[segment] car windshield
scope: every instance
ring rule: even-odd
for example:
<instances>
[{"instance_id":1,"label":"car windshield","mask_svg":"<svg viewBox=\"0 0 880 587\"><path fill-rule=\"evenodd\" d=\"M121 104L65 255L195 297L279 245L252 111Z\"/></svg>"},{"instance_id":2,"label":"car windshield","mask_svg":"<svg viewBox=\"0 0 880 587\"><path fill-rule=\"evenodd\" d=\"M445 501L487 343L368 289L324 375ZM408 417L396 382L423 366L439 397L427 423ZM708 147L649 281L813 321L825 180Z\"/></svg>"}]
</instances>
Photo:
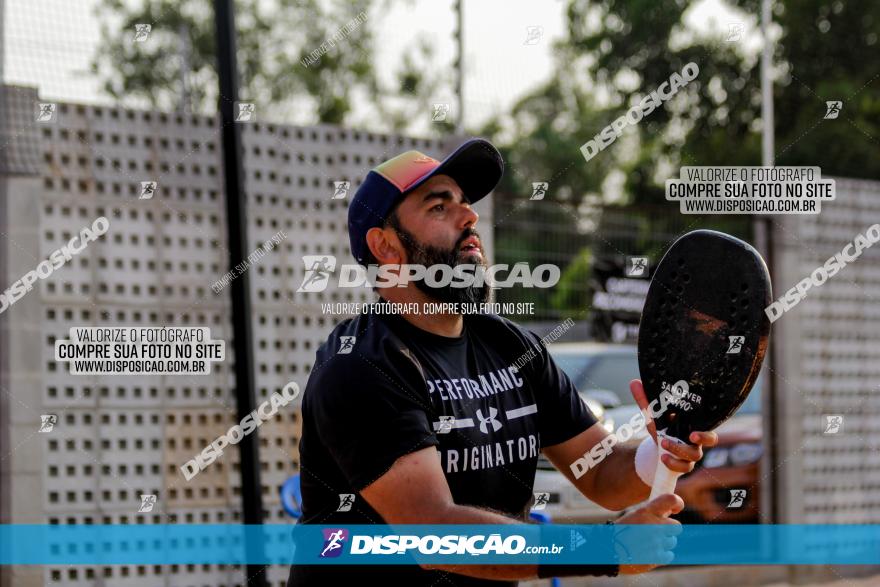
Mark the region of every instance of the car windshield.
<instances>
[{"instance_id":1,"label":"car windshield","mask_svg":"<svg viewBox=\"0 0 880 587\"><path fill-rule=\"evenodd\" d=\"M551 350L551 354L554 360L557 364L568 376L578 389L580 391L585 391L581 385L589 365L596 359L596 355L590 355L580 352L561 352Z\"/></svg>"},{"instance_id":2,"label":"car windshield","mask_svg":"<svg viewBox=\"0 0 880 587\"><path fill-rule=\"evenodd\" d=\"M763 372L756 381L752 390L749 394L746 400L738 410L737 414L761 414L761 384L764 378Z\"/></svg>"},{"instance_id":3,"label":"car windshield","mask_svg":"<svg viewBox=\"0 0 880 587\"><path fill-rule=\"evenodd\" d=\"M555 350L551 348L551 354L556 362L566 373L581 393L597 389L612 391L620 400L622 405L632 405L634 401L628 387L629 381L640 377L638 368L637 353L635 348L626 351L614 349L610 351L574 350ZM763 377L763 372L748 397L737 413L742 414L761 414L761 384Z\"/></svg>"},{"instance_id":4,"label":"car windshield","mask_svg":"<svg viewBox=\"0 0 880 587\"><path fill-rule=\"evenodd\" d=\"M622 405L634 403L628 385L630 380L639 377L638 364L634 347L631 352L627 351L601 351L597 353L588 351L551 351L552 356L557 363L567 374L579 391L584 392L597 389L612 391L620 400Z\"/></svg>"}]
</instances>

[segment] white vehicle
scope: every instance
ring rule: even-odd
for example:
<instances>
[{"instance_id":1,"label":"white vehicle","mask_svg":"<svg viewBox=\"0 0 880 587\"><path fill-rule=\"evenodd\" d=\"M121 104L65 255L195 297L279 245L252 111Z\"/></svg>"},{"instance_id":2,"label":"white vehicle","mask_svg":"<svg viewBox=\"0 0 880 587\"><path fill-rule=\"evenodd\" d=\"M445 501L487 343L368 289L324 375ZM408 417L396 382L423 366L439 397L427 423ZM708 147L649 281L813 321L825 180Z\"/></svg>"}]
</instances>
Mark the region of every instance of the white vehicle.
<instances>
[{"instance_id":1,"label":"white vehicle","mask_svg":"<svg viewBox=\"0 0 880 587\"><path fill-rule=\"evenodd\" d=\"M727 498L731 487L757 487L759 483L759 461L762 451L760 418L761 398L761 378L736 415L718 428L719 446L704 451L704 457L691 473L682 475L675 491L686 500L686 510L677 517L681 522L712 519L720 523L757 522L758 503L754 501L741 510L726 510ZM629 390L629 381L639 378L636 346L593 343L564 343L548 346L551 355L572 381L587 404L608 431L612 431L635 416L639 411ZM546 458L539 459L534 490L549 492L548 504L542 511L556 523L595 523L618 517L626 512L610 511L587 499ZM643 427L633 437L640 440L649 434Z\"/></svg>"},{"instance_id":2,"label":"white vehicle","mask_svg":"<svg viewBox=\"0 0 880 587\"><path fill-rule=\"evenodd\" d=\"M617 345L585 342L552 344L547 347L554 360L573 382L586 404L609 432L613 431L618 424L626 421L638 411L629 390L629 381L639 377L636 347L631 345ZM534 491L549 493L547 505L538 512L548 515L554 524L584 524L599 523L618 517L619 512L608 510L589 500L560 472L542 455L538 462Z\"/></svg>"}]
</instances>

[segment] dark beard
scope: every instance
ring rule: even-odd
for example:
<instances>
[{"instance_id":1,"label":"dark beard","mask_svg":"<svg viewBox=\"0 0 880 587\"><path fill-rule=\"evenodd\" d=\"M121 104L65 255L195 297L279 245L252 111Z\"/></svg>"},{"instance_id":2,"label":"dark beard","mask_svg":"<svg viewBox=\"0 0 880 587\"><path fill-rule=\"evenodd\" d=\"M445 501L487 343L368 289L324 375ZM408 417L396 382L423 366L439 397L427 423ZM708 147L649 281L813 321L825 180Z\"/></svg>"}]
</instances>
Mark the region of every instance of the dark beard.
<instances>
[{"instance_id":1,"label":"dark beard","mask_svg":"<svg viewBox=\"0 0 880 587\"><path fill-rule=\"evenodd\" d=\"M461 243L467 238L473 235L477 235L477 231L472 228L466 229L451 250L446 250L419 242L413 235L404 229L397 223L392 223L407 253L408 263L428 267L439 264L446 265L453 268L460 264L476 265L475 276L481 266L484 270L488 268L485 258L468 255L463 258L459 248ZM424 279L412 280L418 289L439 302L448 303L483 303L488 302L492 291L490 286L484 279L481 285L472 285L468 287L453 287L451 283L442 287L434 287L426 283Z\"/></svg>"}]
</instances>

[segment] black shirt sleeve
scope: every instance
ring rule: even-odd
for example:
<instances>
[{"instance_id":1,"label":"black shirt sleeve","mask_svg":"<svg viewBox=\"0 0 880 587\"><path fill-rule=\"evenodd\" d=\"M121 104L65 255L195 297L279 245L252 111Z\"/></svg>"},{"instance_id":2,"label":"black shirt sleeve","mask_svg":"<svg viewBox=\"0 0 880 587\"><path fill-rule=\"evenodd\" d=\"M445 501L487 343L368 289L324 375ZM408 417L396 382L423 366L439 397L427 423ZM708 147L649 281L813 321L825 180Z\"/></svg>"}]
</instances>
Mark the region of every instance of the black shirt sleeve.
<instances>
[{"instance_id":1,"label":"black shirt sleeve","mask_svg":"<svg viewBox=\"0 0 880 587\"><path fill-rule=\"evenodd\" d=\"M363 489L387 472L398 458L425 447L439 444L431 424L432 410L423 379L414 363L401 352L368 356L356 350L352 354L340 356L326 365L315 382L310 399L318 434L347 480L357 490Z\"/></svg>"},{"instance_id":2,"label":"black shirt sleeve","mask_svg":"<svg viewBox=\"0 0 880 587\"><path fill-rule=\"evenodd\" d=\"M524 365L523 369L527 371L534 385L538 410L539 430L543 447L556 445L570 439L594 425L598 420L581 398L576 388L567 375L556 363L538 336L530 331L524 329L529 345L535 356Z\"/></svg>"}]
</instances>

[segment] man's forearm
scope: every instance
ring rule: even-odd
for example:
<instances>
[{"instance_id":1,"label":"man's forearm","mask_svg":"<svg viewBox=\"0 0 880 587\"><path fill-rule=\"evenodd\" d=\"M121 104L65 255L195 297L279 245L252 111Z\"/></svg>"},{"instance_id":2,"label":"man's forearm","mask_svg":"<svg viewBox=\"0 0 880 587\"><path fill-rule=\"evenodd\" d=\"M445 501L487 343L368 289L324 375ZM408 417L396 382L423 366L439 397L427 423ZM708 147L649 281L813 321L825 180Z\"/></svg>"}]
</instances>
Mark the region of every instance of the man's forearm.
<instances>
[{"instance_id":1,"label":"man's forearm","mask_svg":"<svg viewBox=\"0 0 880 587\"><path fill-rule=\"evenodd\" d=\"M631 440L627 442L615 445L610 454L597 465L593 495L591 499L603 507L615 511L619 511L645 500L649 497L651 488L643 482L636 472L635 467L635 453L641 441L637 440Z\"/></svg>"}]
</instances>

